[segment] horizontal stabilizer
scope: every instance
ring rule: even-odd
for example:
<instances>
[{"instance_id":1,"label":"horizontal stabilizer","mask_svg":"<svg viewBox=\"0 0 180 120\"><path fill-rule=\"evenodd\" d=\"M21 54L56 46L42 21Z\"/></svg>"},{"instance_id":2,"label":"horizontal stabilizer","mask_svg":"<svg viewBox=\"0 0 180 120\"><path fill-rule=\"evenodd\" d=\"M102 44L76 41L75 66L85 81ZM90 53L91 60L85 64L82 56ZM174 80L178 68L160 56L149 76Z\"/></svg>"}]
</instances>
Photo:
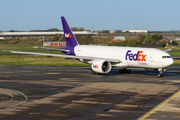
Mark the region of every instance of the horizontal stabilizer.
<instances>
[{"instance_id":1,"label":"horizontal stabilizer","mask_svg":"<svg viewBox=\"0 0 180 120\"><path fill-rule=\"evenodd\" d=\"M168 52L172 50L170 49L167 49L165 50L162 51Z\"/></svg>"}]
</instances>

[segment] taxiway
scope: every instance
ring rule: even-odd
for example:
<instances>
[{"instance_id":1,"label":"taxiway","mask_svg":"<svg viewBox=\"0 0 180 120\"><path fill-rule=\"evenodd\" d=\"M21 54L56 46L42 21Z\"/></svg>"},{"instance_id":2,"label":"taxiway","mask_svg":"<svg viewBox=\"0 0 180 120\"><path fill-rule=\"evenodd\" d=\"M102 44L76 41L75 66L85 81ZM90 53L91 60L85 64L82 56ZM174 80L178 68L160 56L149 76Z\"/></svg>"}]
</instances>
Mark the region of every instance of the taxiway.
<instances>
[{"instance_id":1,"label":"taxiway","mask_svg":"<svg viewBox=\"0 0 180 120\"><path fill-rule=\"evenodd\" d=\"M167 119L172 118L176 119L180 117L177 111L180 110L179 103L180 105L180 97L179 93L180 87L180 66L172 66L164 73L164 77L157 77L157 73L148 72L142 69L132 69L132 74L119 74L117 69L113 70L108 74L98 75L90 74L90 67L76 67L34 66L11 66L1 65L0 68L0 119L34 119L32 120L41 119L65 119L69 120L73 119L90 119L94 120L99 119L121 119L125 120L144 119Z\"/></svg>"}]
</instances>

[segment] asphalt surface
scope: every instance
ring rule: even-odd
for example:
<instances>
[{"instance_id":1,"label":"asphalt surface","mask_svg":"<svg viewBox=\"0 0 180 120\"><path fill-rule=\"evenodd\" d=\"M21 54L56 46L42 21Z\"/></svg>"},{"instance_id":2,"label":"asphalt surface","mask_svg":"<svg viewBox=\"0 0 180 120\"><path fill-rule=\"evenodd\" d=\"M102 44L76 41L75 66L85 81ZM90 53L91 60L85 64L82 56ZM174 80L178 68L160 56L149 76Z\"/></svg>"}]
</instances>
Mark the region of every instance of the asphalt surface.
<instances>
[{"instance_id":1,"label":"asphalt surface","mask_svg":"<svg viewBox=\"0 0 180 120\"><path fill-rule=\"evenodd\" d=\"M178 113L180 102L180 96L178 91L180 90L180 66L172 66L164 73L164 77L157 77L157 73L153 73L140 69L132 69L132 74L119 74L117 69L112 70L109 74L99 75L90 74L90 67L76 67L34 66L10 66L0 65L0 119L6 120L15 119L39 120L40 119L75 120L73 119L82 120L88 119L97 120L117 120L130 120L139 119L179 119L180 117ZM167 111L167 107L170 111Z\"/></svg>"}]
</instances>

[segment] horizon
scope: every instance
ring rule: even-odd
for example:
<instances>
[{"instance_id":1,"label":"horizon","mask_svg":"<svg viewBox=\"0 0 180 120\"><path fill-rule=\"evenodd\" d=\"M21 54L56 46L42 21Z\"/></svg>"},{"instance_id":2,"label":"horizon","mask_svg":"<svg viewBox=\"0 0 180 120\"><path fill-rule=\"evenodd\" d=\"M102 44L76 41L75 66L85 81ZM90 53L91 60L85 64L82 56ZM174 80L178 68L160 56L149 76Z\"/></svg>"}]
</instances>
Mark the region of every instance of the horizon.
<instances>
[{"instance_id":1,"label":"horizon","mask_svg":"<svg viewBox=\"0 0 180 120\"><path fill-rule=\"evenodd\" d=\"M4 31L0 30L0 32L37 32L35 31L42 32L42 31L49 32L59 32L57 31L55 31L47 29L42 30L38 29L40 30L36 29L38 30L26 30L28 31L24 30L10 30ZM146 31L151 32L172 32L170 31L175 32L180 32L180 30L161 30L163 31L155 30L148 31L148 30ZM94 30L93 31L103 31L105 30ZM114 30L115 31L117 32L118 31L124 31L122 30ZM59 29L59 31L64 31L63 30L63 29ZM86 30L86 29L83 31L90 31L92 30ZM113 31L113 30L106 30L105 31L109 31ZM80 30L75 30L78 31L82 31ZM51 27L50 29L52 29Z\"/></svg>"}]
</instances>

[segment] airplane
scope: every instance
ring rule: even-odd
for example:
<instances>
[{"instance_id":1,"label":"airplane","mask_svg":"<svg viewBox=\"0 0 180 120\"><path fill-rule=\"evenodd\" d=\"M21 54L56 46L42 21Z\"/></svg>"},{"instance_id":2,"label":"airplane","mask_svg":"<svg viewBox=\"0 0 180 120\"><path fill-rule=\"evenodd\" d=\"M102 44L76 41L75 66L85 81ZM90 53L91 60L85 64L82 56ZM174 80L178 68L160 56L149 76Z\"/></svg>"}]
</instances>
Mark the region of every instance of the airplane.
<instances>
[{"instance_id":1,"label":"airplane","mask_svg":"<svg viewBox=\"0 0 180 120\"><path fill-rule=\"evenodd\" d=\"M170 50L167 50L163 51L158 49L152 48L129 47L106 46L85 45L79 45L68 24L65 18L62 15L61 19L64 32L64 36L66 41L66 47L62 47L61 49L54 49L61 51L67 55L57 54L36 53L31 52L11 51L13 53L26 54L43 56L47 56L64 57L68 59L72 59L71 58L79 60L79 61L84 63L91 64L91 69L92 67L91 73L94 74L102 74L109 73L113 67L121 68L118 73L131 73L130 67L131 68L143 68L147 70L157 70L159 71L158 75L159 77L163 77L163 73L166 69L168 67L172 65L174 61L172 57L166 52ZM53 48L48 48L51 49Z\"/></svg>"}]
</instances>

